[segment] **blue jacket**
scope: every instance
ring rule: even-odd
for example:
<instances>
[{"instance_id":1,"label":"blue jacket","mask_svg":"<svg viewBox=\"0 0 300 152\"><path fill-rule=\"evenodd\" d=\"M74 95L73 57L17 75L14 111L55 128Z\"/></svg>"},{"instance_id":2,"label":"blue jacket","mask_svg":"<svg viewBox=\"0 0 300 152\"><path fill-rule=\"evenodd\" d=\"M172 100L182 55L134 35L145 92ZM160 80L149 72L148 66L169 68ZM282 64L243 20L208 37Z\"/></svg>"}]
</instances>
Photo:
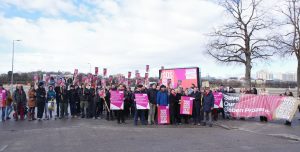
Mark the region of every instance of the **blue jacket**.
<instances>
[{"instance_id":1,"label":"blue jacket","mask_svg":"<svg viewBox=\"0 0 300 152\"><path fill-rule=\"evenodd\" d=\"M203 100L203 108L204 112L211 112L211 108L215 107L214 106L214 97L212 93L212 91L210 91L206 96L206 93L204 93Z\"/></svg>"},{"instance_id":2,"label":"blue jacket","mask_svg":"<svg viewBox=\"0 0 300 152\"><path fill-rule=\"evenodd\" d=\"M163 92L159 91L157 94L157 99L156 97L157 103L158 105L163 106L167 106L169 103L169 99L168 92L167 91Z\"/></svg>"},{"instance_id":3,"label":"blue jacket","mask_svg":"<svg viewBox=\"0 0 300 152\"><path fill-rule=\"evenodd\" d=\"M47 101L51 100L52 98L55 99L56 98L56 94L54 90L50 91L50 89L47 94Z\"/></svg>"}]
</instances>

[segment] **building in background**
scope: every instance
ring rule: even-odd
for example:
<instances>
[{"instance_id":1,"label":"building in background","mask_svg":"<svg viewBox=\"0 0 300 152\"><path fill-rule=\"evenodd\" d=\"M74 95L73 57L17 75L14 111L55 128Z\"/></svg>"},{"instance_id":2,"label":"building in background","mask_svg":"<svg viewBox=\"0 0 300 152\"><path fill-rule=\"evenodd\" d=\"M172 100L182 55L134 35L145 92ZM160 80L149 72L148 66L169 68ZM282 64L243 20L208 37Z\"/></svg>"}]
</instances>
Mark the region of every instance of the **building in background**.
<instances>
[{"instance_id":1,"label":"building in background","mask_svg":"<svg viewBox=\"0 0 300 152\"><path fill-rule=\"evenodd\" d=\"M266 70L261 70L257 72L256 75L256 79L260 79L265 81L268 80L273 80L274 79L273 75L274 74Z\"/></svg>"}]
</instances>

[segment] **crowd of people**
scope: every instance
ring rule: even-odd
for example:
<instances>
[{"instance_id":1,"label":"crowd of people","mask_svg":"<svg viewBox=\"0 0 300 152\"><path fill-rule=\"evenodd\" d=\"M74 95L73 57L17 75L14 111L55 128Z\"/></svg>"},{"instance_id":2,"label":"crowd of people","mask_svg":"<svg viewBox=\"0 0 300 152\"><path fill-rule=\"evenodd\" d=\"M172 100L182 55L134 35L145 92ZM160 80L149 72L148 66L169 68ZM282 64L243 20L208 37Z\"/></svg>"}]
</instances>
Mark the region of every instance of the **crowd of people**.
<instances>
[{"instance_id":1,"label":"crowd of people","mask_svg":"<svg viewBox=\"0 0 300 152\"><path fill-rule=\"evenodd\" d=\"M132 90L125 85L121 84L117 86L113 85L107 87L97 86L92 84L72 85L58 85L52 84L46 87L44 82L39 82L36 90L34 83L31 85L29 91L25 92L22 85L18 85L13 93L4 89L2 84L0 84L0 101L1 117L3 122L9 120L12 112L13 119L17 121L26 119L30 121L36 120L40 121L44 120L76 118L81 119L105 119L108 121L117 120L117 124L126 123L125 120L134 119L134 125L138 125L138 119L142 125L149 125L158 124L157 115L157 106L166 106L169 108L170 124L179 125L183 123L187 124L191 123L195 125L207 125L212 126L212 120L217 120L220 112L224 120L226 117L223 108L217 109L214 108L214 99L213 92L231 93L236 91L230 87L226 89L222 85L218 88L212 90L208 87L198 89L193 83L190 88L182 89L184 88L170 89L163 85L152 84L149 88L142 85L138 85ZM124 106L123 110L113 110L110 108L111 96L110 91L124 91ZM193 97L193 104L192 115L184 115L180 114L181 96L186 96ZM136 105L135 94L147 94L149 101L149 109L145 110L137 109ZM269 94L263 89L259 91L255 88L250 90L244 89L239 90L241 94ZM260 120L267 123L267 118L261 115ZM284 96L292 96L292 92L286 92ZM292 123L287 121L286 124L289 125Z\"/></svg>"},{"instance_id":2,"label":"crowd of people","mask_svg":"<svg viewBox=\"0 0 300 152\"><path fill-rule=\"evenodd\" d=\"M192 123L195 125L207 125L212 126L212 118L211 114L214 106L214 97L209 87L204 88L199 90L194 84L189 88L183 89L184 88L170 89L163 85L152 84L148 89L142 85L138 85L132 90L125 85L121 84L117 86L113 85L107 87L97 86L90 84L85 84L80 86L76 85L51 85L46 88L44 82L39 82L36 90L33 83L27 93L25 92L22 85L18 85L12 95L9 90L5 90L0 84L1 99L2 121L9 120L12 112L13 112L13 119L17 121L26 119L30 121L36 120L40 121L44 120L73 118L100 119L106 119L107 121L116 120L118 124L125 123L125 120L130 119L134 119L134 125L138 125L138 119L142 125L150 125L157 124L157 106L167 106L170 110L170 124L180 125L183 121L186 124ZM110 109L110 92L115 90L124 91L124 106L123 110L114 110ZM181 115L180 112L181 96L189 96L194 98L193 103L193 115ZM150 108L146 110L136 109L135 94L147 94L148 96Z\"/></svg>"}]
</instances>

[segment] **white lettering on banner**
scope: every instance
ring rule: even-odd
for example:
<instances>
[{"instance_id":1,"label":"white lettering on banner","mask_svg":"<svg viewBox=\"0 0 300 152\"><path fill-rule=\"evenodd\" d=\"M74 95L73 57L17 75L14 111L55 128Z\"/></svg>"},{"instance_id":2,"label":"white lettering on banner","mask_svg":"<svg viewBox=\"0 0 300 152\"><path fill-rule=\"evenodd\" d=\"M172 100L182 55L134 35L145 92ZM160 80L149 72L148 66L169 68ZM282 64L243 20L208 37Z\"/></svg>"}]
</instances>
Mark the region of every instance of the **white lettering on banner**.
<instances>
[{"instance_id":1,"label":"white lettering on banner","mask_svg":"<svg viewBox=\"0 0 300 152\"><path fill-rule=\"evenodd\" d=\"M167 119L167 110L160 110L160 115L161 123L167 123L168 122Z\"/></svg>"},{"instance_id":2,"label":"white lettering on banner","mask_svg":"<svg viewBox=\"0 0 300 152\"><path fill-rule=\"evenodd\" d=\"M229 96L224 94L224 99L227 100L238 102L240 97L238 96Z\"/></svg>"},{"instance_id":3,"label":"white lettering on banner","mask_svg":"<svg viewBox=\"0 0 300 152\"><path fill-rule=\"evenodd\" d=\"M293 108L298 105L295 104L297 104L297 100L293 98L285 98L283 101L276 110L275 113L276 119L284 119L288 120L294 115L293 112Z\"/></svg>"},{"instance_id":4,"label":"white lettering on banner","mask_svg":"<svg viewBox=\"0 0 300 152\"><path fill-rule=\"evenodd\" d=\"M185 71L185 75L186 79L197 79L197 73L196 69L186 69Z\"/></svg>"},{"instance_id":5,"label":"white lettering on banner","mask_svg":"<svg viewBox=\"0 0 300 152\"><path fill-rule=\"evenodd\" d=\"M189 100L184 100L183 105L183 114L189 114L190 108L190 104Z\"/></svg>"}]
</instances>

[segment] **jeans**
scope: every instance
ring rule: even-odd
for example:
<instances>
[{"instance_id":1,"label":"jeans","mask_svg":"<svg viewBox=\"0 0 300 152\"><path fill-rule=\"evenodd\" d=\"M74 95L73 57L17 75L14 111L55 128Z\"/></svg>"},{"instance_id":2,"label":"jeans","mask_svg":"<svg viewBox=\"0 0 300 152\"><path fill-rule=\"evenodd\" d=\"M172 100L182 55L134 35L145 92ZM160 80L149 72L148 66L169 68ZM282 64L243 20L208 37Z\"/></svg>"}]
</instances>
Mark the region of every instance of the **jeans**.
<instances>
[{"instance_id":1,"label":"jeans","mask_svg":"<svg viewBox=\"0 0 300 152\"><path fill-rule=\"evenodd\" d=\"M155 122L155 118L156 104L154 104L150 103L150 108L148 114L148 123L150 124Z\"/></svg>"},{"instance_id":2,"label":"jeans","mask_svg":"<svg viewBox=\"0 0 300 152\"><path fill-rule=\"evenodd\" d=\"M208 121L208 124L212 124L212 113L210 112L204 112L204 118L203 122L206 123ZM207 119L208 117L208 120Z\"/></svg>"},{"instance_id":3,"label":"jeans","mask_svg":"<svg viewBox=\"0 0 300 152\"><path fill-rule=\"evenodd\" d=\"M1 117L3 122L5 119L5 114L6 108L5 107L1 107L0 109L2 112Z\"/></svg>"},{"instance_id":4,"label":"jeans","mask_svg":"<svg viewBox=\"0 0 300 152\"><path fill-rule=\"evenodd\" d=\"M137 110L136 108L134 118L134 125L137 125L138 121L138 117L140 117L140 119L143 125L146 125L145 118L145 111L143 110Z\"/></svg>"},{"instance_id":5,"label":"jeans","mask_svg":"<svg viewBox=\"0 0 300 152\"><path fill-rule=\"evenodd\" d=\"M76 114L76 106L75 102L70 102L70 106L71 116L75 116Z\"/></svg>"},{"instance_id":6,"label":"jeans","mask_svg":"<svg viewBox=\"0 0 300 152\"><path fill-rule=\"evenodd\" d=\"M12 105L8 105L6 108L6 117L7 119L10 115L13 109L12 110Z\"/></svg>"},{"instance_id":7,"label":"jeans","mask_svg":"<svg viewBox=\"0 0 300 152\"><path fill-rule=\"evenodd\" d=\"M81 101L80 104L82 117L88 116L87 115L87 113L88 101Z\"/></svg>"},{"instance_id":8,"label":"jeans","mask_svg":"<svg viewBox=\"0 0 300 152\"><path fill-rule=\"evenodd\" d=\"M60 118L63 118L68 115L68 103L60 103Z\"/></svg>"}]
</instances>

